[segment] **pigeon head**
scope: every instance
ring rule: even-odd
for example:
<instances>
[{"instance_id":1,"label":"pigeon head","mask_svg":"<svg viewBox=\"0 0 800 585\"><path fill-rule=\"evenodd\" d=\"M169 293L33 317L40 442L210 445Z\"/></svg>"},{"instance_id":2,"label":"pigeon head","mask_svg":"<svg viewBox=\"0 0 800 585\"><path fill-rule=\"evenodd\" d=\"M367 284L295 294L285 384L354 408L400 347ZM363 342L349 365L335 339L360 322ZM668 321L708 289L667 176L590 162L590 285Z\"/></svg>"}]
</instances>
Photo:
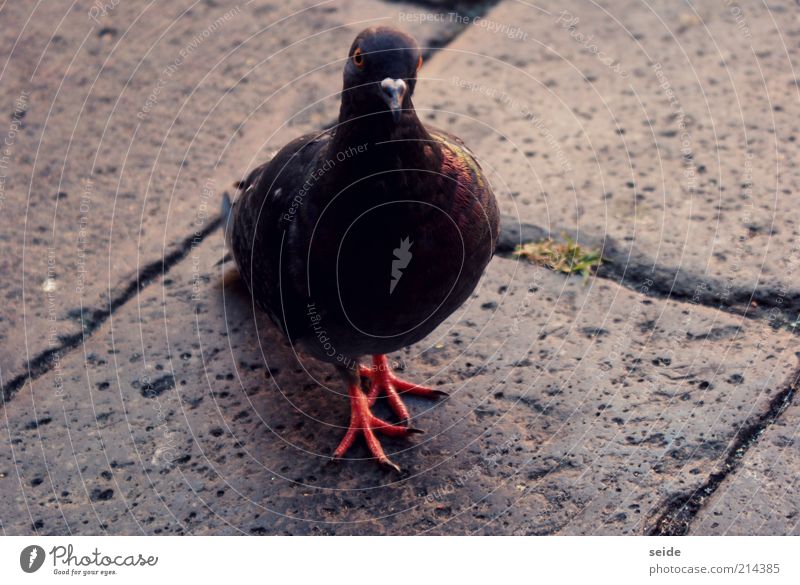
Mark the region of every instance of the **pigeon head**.
<instances>
[{"instance_id":1,"label":"pigeon head","mask_svg":"<svg viewBox=\"0 0 800 585\"><path fill-rule=\"evenodd\" d=\"M382 26L365 29L357 36L350 49L344 71L344 81L342 102L343 110L350 117L386 113L385 119L397 124L402 118L404 112L412 110L411 98L415 85L417 72L422 63L421 51L413 37L397 29Z\"/></svg>"}]
</instances>

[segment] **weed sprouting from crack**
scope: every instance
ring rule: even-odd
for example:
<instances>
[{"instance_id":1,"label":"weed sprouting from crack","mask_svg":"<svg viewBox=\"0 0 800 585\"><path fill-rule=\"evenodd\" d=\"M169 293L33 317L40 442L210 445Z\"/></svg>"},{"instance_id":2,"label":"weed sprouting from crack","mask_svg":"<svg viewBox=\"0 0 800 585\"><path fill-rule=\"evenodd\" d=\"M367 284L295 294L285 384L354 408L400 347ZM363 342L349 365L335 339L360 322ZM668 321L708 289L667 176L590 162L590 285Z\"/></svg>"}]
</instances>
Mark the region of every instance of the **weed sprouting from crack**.
<instances>
[{"instance_id":1,"label":"weed sprouting from crack","mask_svg":"<svg viewBox=\"0 0 800 585\"><path fill-rule=\"evenodd\" d=\"M533 263L544 266L555 271L567 274L581 274L587 281L591 273L592 269L600 266L604 260L599 252L585 249L568 236L564 236L565 242L560 243L550 238L535 242L530 242L517 246L514 252L515 256L525 259Z\"/></svg>"}]
</instances>

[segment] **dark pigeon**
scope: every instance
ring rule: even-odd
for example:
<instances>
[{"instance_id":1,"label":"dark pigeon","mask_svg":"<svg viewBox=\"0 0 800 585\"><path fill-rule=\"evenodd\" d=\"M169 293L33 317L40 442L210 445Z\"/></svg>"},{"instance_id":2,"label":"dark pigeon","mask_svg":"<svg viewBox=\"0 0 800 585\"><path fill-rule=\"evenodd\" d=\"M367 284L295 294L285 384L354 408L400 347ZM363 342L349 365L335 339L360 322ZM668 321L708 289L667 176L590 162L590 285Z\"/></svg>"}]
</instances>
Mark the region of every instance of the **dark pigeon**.
<instances>
[{"instance_id":1,"label":"dark pigeon","mask_svg":"<svg viewBox=\"0 0 800 585\"><path fill-rule=\"evenodd\" d=\"M414 38L394 28L376 27L363 30L352 43L345 66L339 121L333 129L296 138L237 185L241 191L228 213L227 239L236 264L257 305L266 312L292 344L297 344L315 357L335 365L348 386L351 403L351 426L333 456L340 459L361 432L373 456L385 465L398 469L386 456L374 432L403 437L414 431L400 393L434 397L445 393L397 379L384 355L422 340L463 303L474 290L495 249L498 236L498 212L493 192L474 156L457 136L421 123L411 100L423 58ZM381 392L401 422L393 424L374 417L370 409ZM370 381L368 393L361 389L361 377ZM372 356L372 366L361 364L365 356Z\"/></svg>"}]
</instances>

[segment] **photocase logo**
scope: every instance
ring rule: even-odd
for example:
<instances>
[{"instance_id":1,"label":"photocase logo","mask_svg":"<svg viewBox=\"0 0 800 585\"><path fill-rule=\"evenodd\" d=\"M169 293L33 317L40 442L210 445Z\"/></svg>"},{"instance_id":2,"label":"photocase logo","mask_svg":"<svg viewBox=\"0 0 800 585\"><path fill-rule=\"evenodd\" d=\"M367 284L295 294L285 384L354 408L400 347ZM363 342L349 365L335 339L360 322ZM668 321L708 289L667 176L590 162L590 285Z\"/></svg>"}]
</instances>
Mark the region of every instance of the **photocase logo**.
<instances>
[{"instance_id":1,"label":"photocase logo","mask_svg":"<svg viewBox=\"0 0 800 585\"><path fill-rule=\"evenodd\" d=\"M45 560L45 552L43 548L37 545L30 545L23 549L20 555L20 565L22 570L27 573L33 573L40 569Z\"/></svg>"},{"instance_id":2,"label":"photocase logo","mask_svg":"<svg viewBox=\"0 0 800 585\"><path fill-rule=\"evenodd\" d=\"M402 275L402 270L406 268L412 259L412 255L410 249L413 242L410 242L408 236L400 241L400 246L392 251L395 258L392 262L392 266L390 288L390 295L392 294Z\"/></svg>"}]
</instances>

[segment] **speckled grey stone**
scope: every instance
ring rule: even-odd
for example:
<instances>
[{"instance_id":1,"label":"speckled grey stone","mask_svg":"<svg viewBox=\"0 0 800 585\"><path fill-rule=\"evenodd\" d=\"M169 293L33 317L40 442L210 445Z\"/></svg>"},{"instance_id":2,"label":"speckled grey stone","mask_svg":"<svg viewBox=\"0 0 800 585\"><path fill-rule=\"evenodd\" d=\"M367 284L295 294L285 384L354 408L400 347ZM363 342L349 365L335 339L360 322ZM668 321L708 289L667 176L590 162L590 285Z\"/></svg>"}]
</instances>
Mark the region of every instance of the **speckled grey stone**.
<instances>
[{"instance_id":1,"label":"speckled grey stone","mask_svg":"<svg viewBox=\"0 0 800 585\"><path fill-rule=\"evenodd\" d=\"M646 3L628 0L600 4L571 0L534 3L503 2L458 38L424 69L416 103L431 121L451 128L469 143L492 174L503 212L541 227L556 236L562 231L593 239L609 236L655 265L671 267L683 273L714 278L714 297L723 300L740 291L756 291L755 300L782 309L791 304L793 321L800 312L800 210L795 201L800 183L797 106L799 91L792 64L800 55L798 6L787 0L757 5L721 2L690 5L665 0ZM628 256L623 249L616 260L624 264Z\"/></svg>"},{"instance_id":2,"label":"speckled grey stone","mask_svg":"<svg viewBox=\"0 0 800 585\"><path fill-rule=\"evenodd\" d=\"M82 325L93 325L148 264L155 262L154 272L160 272L160 261L218 211L221 192L287 140L336 120L342 65L353 37L369 24L398 22L399 15L417 9L404 3L388 4L374 0L323 4L295 0L274 5L263 1L240 4L178 1L152 7L143 2L119 2L105 14L90 18L91 3L54 2L38 6L29 21L34 6L18 3L3 6L0 48L9 59L0 84L0 143L3 147L0 237L5 252L0 256L2 313L0 317L0 367L3 385L25 372L27 361L68 339L77 344ZM423 46L438 46L457 33L463 25L437 21L413 23L411 28ZM12 142L4 144L18 109Z\"/></svg>"},{"instance_id":3,"label":"speckled grey stone","mask_svg":"<svg viewBox=\"0 0 800 585\"><path fill-rule=\"evenodd\" d=\"M0 508L6 533L83 533L287 533L300 534L471 533L504 534L638 533L668 494L700 485L746 419L767 405L779 381L794 367L794 337L699 306L653 301L605 281L566 277L526 264L495 258L474 298L424 342L392 358L405 365L405 377L449 391L451 398L435 403L409 398L414 424L428 432L412 440L384 440L388 453L406 472L400 477L365 459L367 450L360 443L349 459L334 465L327 461L348 419L348 403L338 377L330 367L296 355L263 317L253 317L251 305L234 279L223 285L221 234L215 233L162 280L148 288L62 363L63 388L47 373L17 395L6 408L13 451L0 457Z\"/></svg>"},{"instance_id":4,"label":"speckled grey stone","mask_svg":"<svg viewBox=\"0 0 800 585\"><path fill-rule=\"evenodd\" d=\"M611 280L571 277L496 257L474 297L423 343L391 357L411 380L430 383L452 394L440 402L408 399L415 425L428 432L409 440L383 440L389 454L405 471L399 477L375 465L361 443L336 466L327 461L348 420L347 398L332 368L295 354L218 261L225 255L219 230L192 246L192 232L206 226L224 188L283 141L335 118L340 51L363 24L339 25L391 12L421 13L424 9L368 2L355 11L339 3L250 36L298 8L294 3L274 10L260 3L208 38L170 78L158 103L141 120L136 117L169 60L227 9L200 4L159 38L183 7L171 4L172 15L145 13L135 44L125 39L138 5L126 2L94 24L83 10L71 9L35 73L34 68L55 20L38 19L15 51L0 96L11 107L22 89L30 88L30 106L14 150L13 184L5 191L2 272L20 277L0 280L7 306L0 324L2 381L48 344L50 299L54 302L56 336L79 333L76 256L82 190L99 147L92 185L84 307L103 309L105 294L117 299L142 266L157 262L142 292L133 290L114 312L5 404L0 430L10 443L0 453L0 526L4 534L641 534L651 529L675 494L693 494L724 468L744 428L762 419L796 370L796 337L764 320L743 319L694 302L648 298L648 279L621 287ZM423 115L463 136L489 169L505 213L547 229L609 234L664 264L710 273L741 287L752 286L760 270L777 289L793 284L790 259L797 212L783 192L797 182L791 165L797 119L789 113L792 85L775 27L794 39L798 20L748 7L746 16L756 53L723 3L701 11L658 1L651 12L624 1L613 11L587 5L501 3L425 65L416 103ZM694 518L692 533L797 533L791 486L799 465L792 453L797 406L790 406L748 449ZM688 116L697 187L687 196L675 117L650 61L659 61ZM743 126L754 150L752 212L741 192ZM594 35L599 49L621 61L624 78L591 53L573 31ZM57 250L56 294L49 298L43 288L49 247ZM452 25L435 21L427 29L406 26L421 38L448 38ZM763 68L772 105L767 111L754 57ZM330 27L271 58L275 47ZM157 263L184 246L163 277ZM560 9L571 11L575 31L558 22ZM491 32L492 23L514 25L519 31ZM532 109L540 123L525 121L520 106ZM9 49L14 40L4 28L0 43ZM24 21L26 6L17 4L13 18Z\"/></svg>"},{"instance_id":5,"label":"speckled grey stone","mask_svg":"<svg viewBox=\"0 0 800 585\"><path fill-rule=\"evenodd\" d=\"M740 469L720 484L713 496L709 498L692 526L691 534L762 535L800 535L800 489L798 471L800 467L800 454L798 449L800 424L800 407L793 402L775 423L764 432L742 460ZM799 385L796 371L785 383L794 384L795 394Z\"/></svg>"}]
</instances>

